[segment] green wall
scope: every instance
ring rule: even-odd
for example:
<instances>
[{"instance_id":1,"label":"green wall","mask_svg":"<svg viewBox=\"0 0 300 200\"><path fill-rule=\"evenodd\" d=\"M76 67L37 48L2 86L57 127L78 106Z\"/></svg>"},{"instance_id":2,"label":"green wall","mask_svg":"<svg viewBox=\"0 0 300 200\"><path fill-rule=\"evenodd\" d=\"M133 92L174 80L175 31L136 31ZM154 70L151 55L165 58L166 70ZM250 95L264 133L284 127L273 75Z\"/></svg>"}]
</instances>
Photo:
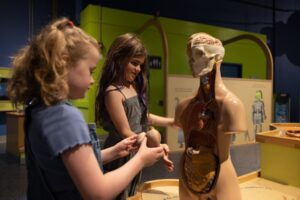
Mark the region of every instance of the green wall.
<instances>
[{"instance_id":1,"label":"green wall","mask_svg":"<svg viewBox=\"0 0 300 200\"><path fill-rule=\"evenodd\" d=\"M80 20L82 28L98 40L103 42L104 48L102 52L103 58L97 70L93 75L97 83L103 61L105 58L106 52L115 37L126 32L134 32L140 28L145 22L153 18L154 16L92 5L88 5L81 13ZM179 20L160 17L158 19L166 33L168 42L169 58L169 63L168 74L180 74L191 75L188 65L185 50L188 37L192 34L198 32L206 32L224 41L231 38L245 33L254 35L266 41L266 37L261 34L257 34L219 27L202 24ZM266 60L260 47L256 44L250 41L240 41L225 46L226 51L225 55L224 62L242 64L242 74L243 78L249 78L253 77L262 79L266 79ZM150 69L150 111L155 114L161 115L165 115L163 106L158 103L164 100L164 78L163 69ZM140 35L148 50L150 55L159 56L164 60L162 40L158 31L154 26L151 26ZM73 103L80 108L88 122L94 121L94 102L97 84L90 89L85 99L76 101Z\"/></svg>"}]
</instances>

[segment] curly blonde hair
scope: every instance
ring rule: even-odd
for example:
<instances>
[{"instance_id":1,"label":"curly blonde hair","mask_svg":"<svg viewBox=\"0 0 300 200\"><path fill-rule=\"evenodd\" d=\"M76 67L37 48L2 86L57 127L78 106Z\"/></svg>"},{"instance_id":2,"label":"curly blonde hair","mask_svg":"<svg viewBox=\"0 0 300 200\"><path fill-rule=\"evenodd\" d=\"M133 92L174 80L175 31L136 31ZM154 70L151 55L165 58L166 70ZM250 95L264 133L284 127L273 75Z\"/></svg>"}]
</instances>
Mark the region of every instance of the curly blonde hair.
<instances>
[{"instance_id":1,"label":"curly blonde hair","mask_svg":"<svg viewBox=\"0 0 300 200\"><path fill-rule=\"evenodd\" d=\"M61 18L51 22L42 29L39 34L35 36L30 43L20 50L12 59L13 73L7 88L8 94L12 102L16 106L25 104L35 98L37 99L46 105L52 105L64 100L66 100L69 92L67 81L68 68L80 60L84 58L88 51L88 49L94 46L98 49L98 44L96 40L77 27L67 18Z\"/></svg>"}]
</instances>

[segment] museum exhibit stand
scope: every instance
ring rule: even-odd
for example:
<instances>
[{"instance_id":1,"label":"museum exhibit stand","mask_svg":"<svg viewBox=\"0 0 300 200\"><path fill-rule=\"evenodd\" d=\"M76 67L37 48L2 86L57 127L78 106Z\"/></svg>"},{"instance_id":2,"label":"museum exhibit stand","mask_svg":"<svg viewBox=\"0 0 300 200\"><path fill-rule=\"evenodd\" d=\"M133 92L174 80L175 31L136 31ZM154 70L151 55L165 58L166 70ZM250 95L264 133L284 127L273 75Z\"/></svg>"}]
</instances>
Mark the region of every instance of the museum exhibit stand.
<instances>
[{"instance_id":1,"label":"museum exhibit stand","mask_svg":"<svg viewBox=\"0 0 300 200\"><path fill-rule=\"evenodd\" d=\"M270 180L273 180L280 183L293 186L300 188L300 172L299 168L300 164L300 123L271 123L270 126L270 131L261 132L257 134L256 139L261 145L260 149L261 167L261 176ZM289 132L294 134L289 136Z\"/></svg>"},{"instance_id":2,"label":"museum exhibit stand","mask_svg":"<svg viewBox=\"0 0 300 200\"><path fill-rule=\"evenodd\" d=\"M300 164L300 123L270 123L270 130L262 132L256 134L256 142L253 144L246 144L231 147L231 158L237 172L242 196L244 200L296 200L300 199L300 172L299 168ZM144 180L135 196L128 198L128 200L146 200L179 199L178 189L179 183L179 169L175 169L172 173L165 172L163 163L159 163L151 167L144 169L142 181ZM171 152L170 157L176 166L179 166L181 152ZM287 132L297 133L294 136L288 136Z\"/></svg>"},{"instance_id":3,"label":"museum exhibit stand","mask_svg":"<svg viewBox=\"0 0 300 200\"><path fill-rule=\"evenodd\" d=\"M7 112L6 115L7 134L6 139L6 152L11 154L20 158L23 155L21 155L24 151L24 113L22 112Z\"/></svg>"}]
</instances>

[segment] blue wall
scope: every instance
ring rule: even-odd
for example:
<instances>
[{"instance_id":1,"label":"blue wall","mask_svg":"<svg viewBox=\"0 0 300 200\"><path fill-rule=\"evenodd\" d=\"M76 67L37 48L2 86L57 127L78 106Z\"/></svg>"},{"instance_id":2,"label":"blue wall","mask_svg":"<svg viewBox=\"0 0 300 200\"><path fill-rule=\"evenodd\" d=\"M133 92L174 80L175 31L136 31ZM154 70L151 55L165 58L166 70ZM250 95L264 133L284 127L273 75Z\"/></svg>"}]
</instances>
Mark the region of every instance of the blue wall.
<instances>
[{"instance_id":1,"label":"blue wall","mask_svg":"<svg viewBox=\"0 0 300 200\"><path fill-rule=\"evenodd\" d=\"M22 46L27 39L29 30L28 21L28 6L26 1L18 1L1 1L0 6L0 24L1 28L0 47L0 66L5 67L9 66L10 61L9 56L11 56L16 50Z\"/></svg>"}]
</instances>

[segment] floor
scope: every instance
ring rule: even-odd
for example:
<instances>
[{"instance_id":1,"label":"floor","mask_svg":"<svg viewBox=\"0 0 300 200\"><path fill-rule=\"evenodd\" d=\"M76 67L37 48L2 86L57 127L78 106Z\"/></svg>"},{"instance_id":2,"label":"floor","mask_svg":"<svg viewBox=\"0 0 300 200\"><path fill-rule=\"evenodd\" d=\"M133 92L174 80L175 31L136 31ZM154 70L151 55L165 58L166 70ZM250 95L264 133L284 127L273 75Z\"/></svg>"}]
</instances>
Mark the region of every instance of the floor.
<instances>
[{"instance_id":1,"label":"floor","mask_svg":"<svg viewBox=\"0 0 300 200\"><path fill-rule=\"evenodd\" d=\"M5 139L1 138L0 141L0 200L26 200L26 172L25 165L20 163L19 159L11 155L6 154L6 144Z\"/></svg>"}]
</instances>

